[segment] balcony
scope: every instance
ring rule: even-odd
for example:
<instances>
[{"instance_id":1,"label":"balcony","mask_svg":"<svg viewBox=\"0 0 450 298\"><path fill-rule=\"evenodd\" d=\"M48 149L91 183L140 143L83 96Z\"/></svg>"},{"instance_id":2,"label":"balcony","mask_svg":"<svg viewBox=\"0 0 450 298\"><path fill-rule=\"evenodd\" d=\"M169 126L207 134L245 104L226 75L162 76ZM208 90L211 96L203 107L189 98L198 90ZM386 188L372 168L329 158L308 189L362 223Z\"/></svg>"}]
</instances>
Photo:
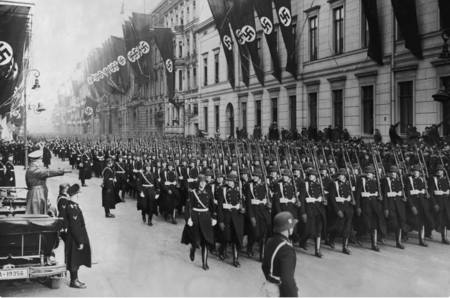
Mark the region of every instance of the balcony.
<instances>
[{"instance_id":1,"label":"balcony","mask_svg":"<svg viewBox=\"0 0 450 298\"><path fill-rule=\"evenodd\" d=\"M179 26L174 26L174 31L177 33L183 33L184 31L184 25L177 25Z\"/></svg>"}]
</instances>

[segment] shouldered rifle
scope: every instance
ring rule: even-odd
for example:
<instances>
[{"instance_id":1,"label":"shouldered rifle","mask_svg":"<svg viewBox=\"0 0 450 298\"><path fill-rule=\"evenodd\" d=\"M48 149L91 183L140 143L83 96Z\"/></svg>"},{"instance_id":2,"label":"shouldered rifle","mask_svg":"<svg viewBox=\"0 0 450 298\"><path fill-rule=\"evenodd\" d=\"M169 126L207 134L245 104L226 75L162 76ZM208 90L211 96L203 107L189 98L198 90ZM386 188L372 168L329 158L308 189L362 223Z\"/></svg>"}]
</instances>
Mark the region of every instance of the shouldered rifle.
<instances>
[{"instance_id":1,"label":"shouldered rifle","mask_svg":"<svg viewBox=\"0 0 450 298\"><path fill-rule=\"evenodd\" d=\"M291 160L290 155L290 148L291 147L287 146L287 150L285 146L285 154L287 161L288 166L292 174L292 180L294 188L294 195L296 200L295 205L298 209L301 205L300 201L298 197L298 192L296 184L295 177L293 173L293 169Z\"/></svg>"},{"instance_id":2,"label":"shouldered rifle","mask_svg":"<svg viewBox=\"0 0 450 298\"><path fill-rule=\"evenodd\" d=\"M263 176L263 182L266 189L266 197L267 201L266 208L270 210L272 207L272 203L269 189L267 181L267 176L266 165L265 167L263 156L260 149L259 144L256 144L256 148L259 160L260 160L260 164Z\"/></svg>"},{"instance_id":3,"label":"shouldered rifle","mask_svg":"<svg viewBox=\"0 0 450 298\"><path fill-rule=\"evenodd\" d=\"M350 192L351 200L350 204L354 206L356 205L356 202L354 198L353 191L353 187L351 174L349 172L348 168L350 167L352 170L352 174L354 170L351 164L351 160L350 162L350 166L348 166L345 156L345 152L343 150L344 158L344 163L346 170L348 174L348 178L351 190L350 188Z\"/></svg>"},{"instance_id":4,"label":"shouldered rifle","mask_svg":"<svg viewBox=\"0 0 450 298\"><path fill-rule=\"evenodd\" d=\"M430 196L428 189L428 185L427 181L428 179L428 175L425 173L424 168L424 166L426 170L426 165L421 162L419 150L418 149L416 144L415 146L416 152L418 156L418 159L421 170L422 175L424 179L426 195L427 198L431 197Z\"/></svg>"}]
</instances>

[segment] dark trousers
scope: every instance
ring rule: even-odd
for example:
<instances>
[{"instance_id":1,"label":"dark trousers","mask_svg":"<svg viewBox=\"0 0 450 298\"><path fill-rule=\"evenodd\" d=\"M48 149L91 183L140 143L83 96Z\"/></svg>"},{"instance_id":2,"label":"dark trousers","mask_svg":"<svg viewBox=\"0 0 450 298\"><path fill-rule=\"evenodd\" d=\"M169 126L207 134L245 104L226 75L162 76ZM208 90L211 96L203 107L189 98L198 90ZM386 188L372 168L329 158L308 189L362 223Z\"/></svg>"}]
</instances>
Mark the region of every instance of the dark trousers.
<instances>
[{"instance_id":1,"label":"dark trousers","mask_svg":"<svg viewBox=\"0 0 450 298\"><path fill-rule=\"evenodd\" d=\"M111 214L110 213L110 209L105 207L104 206L105 211L105 215Z\"/></svg>"},{"instance_id":2,"label":"dark trousers","mask_svg":"<svg viewBox=\"0 0 450 298\"><path fill-rule=\"evenodd\" d=\"M78 278L78 270L76 271L70 271L70 280L73 281L77 280Z\"/></svg>"}]
</instances>

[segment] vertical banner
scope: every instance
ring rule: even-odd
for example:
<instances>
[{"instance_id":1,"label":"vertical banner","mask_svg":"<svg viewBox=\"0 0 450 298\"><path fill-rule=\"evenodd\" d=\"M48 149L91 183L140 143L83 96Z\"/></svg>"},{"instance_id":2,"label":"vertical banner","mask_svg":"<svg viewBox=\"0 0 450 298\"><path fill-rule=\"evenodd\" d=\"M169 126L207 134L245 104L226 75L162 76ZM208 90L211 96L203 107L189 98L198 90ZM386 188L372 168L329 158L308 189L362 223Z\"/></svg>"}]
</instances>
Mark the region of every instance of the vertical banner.
<instances>
[{"instance_id":1,"label":"vertical banner","mask_svg":"<svg viewBox=\"0 0 450 298\"><path fill-rule=\"evenodd\" d=\"M133 27L135 31L136 39L136 44L139 45L142 43L145 43L149 45L149 52L143 55L143 58L138 59L137 62L141 70L147 79L147 80L151 80L153 76L153 63L151 59L152 55L151 48L150 46L152 37L150 31L150 21L151 16L146 14L137 13L133 12Z\"/></svg>"},{"instance_id":2,"label":"vertical banner","mask_svg":"<svg viewBox=\"0 0 450 298\"><path fill-rule=\"evenodd\" d=\"M263 29L269 49L272 60L273 70L272 74L281 84L282 82L281 69L277 47L277 36L275 35L273 15L272 12L272 0L253 0L253 4L258 15L261 26Z\"/></svg>"},{"instance_id":3,"label":"vertical banner","mask_svg":"<svg viewBox=\"0 0 450 298\"><path fill-rule=\"evenodd\" d=\"M234 91L235 88L235 82L234 63L233 48L234 48L231 36L231 33L227 16L228 11L227 6L225 0L208 0L209 5L212 12L213 17L220 36L221 42L225 55L227 61L228 69L228 79Z\"/></svg>"},{"instance_id":4,"label":"vertical banner","mask_svg":"<svg viewBox=\"0 0 450 298\"><path fill-rule=\"evenodd\" d=\"M292 17L291 0L273 0L278 18L287 54L286 71L292 74L292 76L297 80L297 65L295 61L295 38L293 34L292 21Z\"/></svg>"},{"instance_id":5,"label":"vertical banner","mask_svg":"<svg viewBox=\"0 0 450 298\"><path fill-rule=\"evenodd\" d=\"M392 5L397 22L400 29L404 37L405 41L405 48L409 49L414 56L420 59L423 58L420 40L416 8L415 0L391 0Z\"/></svg>"},{"instance_id":6,"label":"vertical banner","mask_svg":"<svg viewBox=\"0 0 450 298\"><path fill-rule=\"evenodd\" d=\"M362 0L362 4L364 9L364 12L368 23L370 42L369 40L368 56L373 60L379 64L383 66L382 43L379 24L378 18L377 3L378 2L370 0Z\"/></svg>"},{"instance_id":7,"label":"vertical banner","mask_svg":"<svg viewBox=\"0 0 450 298\"><path fill-rule=\"evenodd\" d=\"M174 72L175 70L173 58L174 57L173 52L173 34L170 28L154 28L154 36L155 42L158 48L163 59L166 71L168 94L169 102L173 104L176 108L179 105L175 103L173 99L174 97L174 83L175 77Z\"/></svg>"}]
</instances>

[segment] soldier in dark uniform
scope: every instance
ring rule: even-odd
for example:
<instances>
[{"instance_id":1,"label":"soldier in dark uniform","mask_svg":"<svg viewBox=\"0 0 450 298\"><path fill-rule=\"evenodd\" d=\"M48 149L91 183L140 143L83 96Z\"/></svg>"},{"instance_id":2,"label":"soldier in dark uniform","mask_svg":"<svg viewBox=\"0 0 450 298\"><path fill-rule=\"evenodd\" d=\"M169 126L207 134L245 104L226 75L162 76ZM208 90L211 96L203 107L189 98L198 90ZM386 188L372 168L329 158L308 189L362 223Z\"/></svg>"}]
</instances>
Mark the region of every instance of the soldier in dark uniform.
<instances>
[{"instance_id":1,"label":"soldier in dark uniform","mask_svg":"<svg viewBox=\"0 0 450 298\"><path fill-rule=\"evenodd\" d=\"M357 216L355 220L354 228L357 232L356 236L358 245L362 246L362 236L369 232L371 233L372 250L379 252L380 250L377 244L377 236L378 228L383 235L387 233L386 228L386 224L381 207L377 202L381 197L381 194L378 189L377 181L374 176L375 170L373 166L367 166L365 169L366 176L361 176L357 179L357 183L355 192L356 210Z\"/></svg>"},{"instance_id":2,"label":"soldier in dark uniform","mask_svg":"<svg viewBox=\"0 0 450 298\"><path fill-rule=\"evenodd\" d=\"M6 168L4 164L3 163L3 155L4 154L0 153L0 187L4 187L7 186L7 181L5 181L5 174Z\"/></svg>"},{"instance_id":3,"label":"soldier in dark uniform","mask_svg":"<svg viewBox=\"0 0 450 298\"><path fill-rule=\"evenodd\" d=\"M114 173L112 168L113 162L111 158L106 159L106 166L102 173L103 178L102 189L102 205L105 210L105 217L110 218L116 217L110 213L110 209L115 209L115 205L119 202L121 202L120 197L115 193L114 182Z\"/></svg>"},{"instance_id":4,"label":"soldier in dark uniform","mask_svg":"<svg viewBox=\"0 0 450 298\"><path fill-rule=\"evenodd\" d=\"M65 256L67 268L70 273L70 287L77 288L86 288L85 284L78 280L78 271L80 266L85 266L91 269L91 251L89 238L87 232L84 218L81 210L79 204L75 202L77 195L80 191L80 185L76 184L67 189L67 194L71 197L68 199L66 195L58 200L58 205L60 217L63 217L65 225L64 226L67 230L65 240Z\"/></svg>"},{"instance_id":5,"label":"soldier in dark uniform","mask_svg":"<svg viewBox=\"0 0 450 298\"><path fill-rule=\"evenodd\" d=\"M386 218L387 230L395 232L396 242L396 247L404 250L404 245L401 243L402 239L402 231L407 232L406 221L406 203L408 207L413 208L413 213L417 214L416 208L410 204L407 200L400 176L399 175L397 166L391 166L389 170L390 176L385 178L383 181L383 210Z\"/></svg>"},{"instance_id":6,"label":"soldier in dark uniform","mask_svg":"<svg viewBox=\"0 0 450 298\"><path fill-rule=\"evenodd\" d=\"M280 212L274 219L274 236L267 242L262 269L266 279L261 292L258 296L271 297L298 297L298 290L294 276L297 258L296 260L296 253L289 240L294 228L298 221L292 217L291 212Z\"/></svg>"},{"instance_id":7,"label":"soldier in dark uniform","mask_svg":"<svg viewBox=\"0 0 450 298\"><path fill-rule=\"evenodd\" d=\"M115 162L114 167L115 176L117 189L116 191L121 193L121 197L123 202L125 202L125 199L127 184L129 180L129 176L128 169L126 163L123 162L123 158L120 154L118 157L118 162Z\"/></svg>"},{"instance_id":8,"label":"soldier in dark uniform","mask_svg":"<svg viewBox=\"0 0 450 298\"><path fill-rule=\"evenodd\" d=\"M450 228L450 200L449 196L450 192L450 188L449 177L443 174L445 169L443 165L438 165L436 168L436 175L431 177L429 183L430 192L430 196L434 199L438 206L438 208L435 207L436 214L435 218L435 222L436 230L441 233L442 237L442 243L449 245L450 243L447 237L447 229Z\"/></svg>"},{"instance_id":9,"label":"soldier in dark uniform","mask_svg":"<svg viewBox=\"0 0 450 298\"><path fill-rule=\"evenodd\" d=\"M300 192L300 212L302 220L302 224L299 226L300 238L300 247L307 249L306 243L309 238L314 238L315 242L315 256L322 259L321 246L321 236L326 234L326 216L324 207L327 203L324 197L320 183L317 178L318 174L316 170L311 170L308 172L309 178L302 186Z\"/></svg>"},{"instance_id":10,"label":"soldier in dark uniform","mask_svg":"<svg viewBox=\"0 0 450 298\"><path fill-rule=\"evenodd\" d=\"M8 155L8 160L5 165L6 170L4 178L4 182L6 186L11 187L15 187L16 185L15 173L14 164L14 153L12 152L11 151Z\"/></svg>"},{"instance_id":11,"label":"soldier in dark uniform","mask_svg":"<svg viewBox=\"0 0 450 298\"><path fill-rule=\"evenodd\" d=\"M81 182L83 187L86 187L85 180L88 180L92 178L92 170L91 159L85 151L85 149L81 149L81 153L79 163L79 179Z\"/></svg>"},{"instance_id":12,"label":"soldier in dark uniform","mask_svg":"<svg viewBox=\"0 0 450 298\"><path fill-rule=\"evenodd\" d=\"M143 220L145 224L147 221L146 215L148 215L148 226L153 226L152 219L154 214L157 214L157 205L156 201L160 195L160 185L157 178L155 174L151 172L151 164L147 163L145 166L145 173L139 173L139 176L137 176L137 189L139 196L137 202L137 209L142 211L141 212Z\"/></svg>"},{"instance_id":13,"label":"soldier in dark uniform","mask_svg":"<svg viewBox=\"0 0 450 298\"><path fill-rule=\"evenodd\" d=\"M429 245L425 242L425 230L431 231L434 226L434 220L430 211L433 208L439 208L434 200L434 197L426 198L426 182L420 175L421 168L420 165L413 165L412 170L413 174L405 180L405 188L407 199L413 207L406 210L407 222L411 227L419 232L419 245L426 247ZM414 212L413 208L417 209Z\"/></svg>"},{"instance_id":14,"label":"soldier in dark uniform","mask_svg":"<svg viewBox=\"0 0 450 298\"><path fill-rule=\"evenodd\" d=\"M255 243L259 243L259 258L261 262L263 259L266 241L271 235L271 214L268 205L268 196L265 185L263 183L263 174L261 169L255 169L253 173L253 182L250 182L247 188L246 201L246 214L250 220L251 226L248 234L247 255L251 258L254 256L253 247Z\"/></svg>"},{"instance_id":15,"label":"soldier in dark uniform","mask_svg":"<svg viewBox=\"0 0 450 298\"><path fill-rule=\"evenodd\" d=\"M191 244L190 255L191 262L195 260L195 250L201 247L203 269L208 271L209 267L207 262L208 256L208 248L213 248L214 244L213 227L217 224L215 206L213 201L213 197L210 191L206 189L206 179L204 175L198 175L198 188L194 189L190 189L190 195L186 207L185 217L186 223L183 231L181 243L188 245Z\"/></svg>"},{"instance_id":16,"label":"soldier in dark uniform","mask_svg":"<svg viewBox=\"0 0 450 298\"><path fill-rule=\"evenodd\" d=\"M218 207L217 211L220 230L220 234L219 236L221 244L219 252L219 257L222 261L225 259L223 254L224 244L231 244L233 252L233 262L235 267L241 267L238 258L238 248L242 245L244 230L244 219L243 214L245 207L242 203L239 187L236 186L236 175L232 174L227 174L227 186L223 187L223 191L219 193L218 202Z\"/></svg>"},{"instance_id":17,"label":"soldier in dark uniform","mask_svg":"<svg viewBox=\"0 0 450 298\"><path fill-rule=\"evenodd\" d=\"M51 163L51 153L46 144L43 149L43 159L44 167L48 168L48 167ZM61 151L62 149L61 147L61 150L58 146L58 153L60 149Z\"/></svg>"},{"instance_id":18,"label":"soldier in dark uniform","mask_svg":"<svg viewBox=\"0 0 450 298\"><path fill-rule=\"evenodd\" d=\"M177 175L174 169L174 165L172 162L168 162L168 167L163 173L161 181L161 187L163 191L161 197L162 203L161 207L163 211L165 221L171 219L173 224L177 224L176 216L176 212L180 199L179 184L177 180Z\"/></svg>"},{"instance_id":19,"label":"soldier in dark uniform","mask_svg":"<svg viewBox=\"0 0 450 298\"><path fill-rule=\"evenodd\" d=\"M334 249L334 242L335 238L342 236L343 242L343 253L350 255L352 254L348 248L348 240L350 236L350 230L352 223L354 212L354 208L353 204L350 184L347 179L347 173L346 169L341 168L338 173L338 177L336 180L329 184L329 207L330 211L328 219L328 229L330 246Z\"/></svg>"}]
</instances>

